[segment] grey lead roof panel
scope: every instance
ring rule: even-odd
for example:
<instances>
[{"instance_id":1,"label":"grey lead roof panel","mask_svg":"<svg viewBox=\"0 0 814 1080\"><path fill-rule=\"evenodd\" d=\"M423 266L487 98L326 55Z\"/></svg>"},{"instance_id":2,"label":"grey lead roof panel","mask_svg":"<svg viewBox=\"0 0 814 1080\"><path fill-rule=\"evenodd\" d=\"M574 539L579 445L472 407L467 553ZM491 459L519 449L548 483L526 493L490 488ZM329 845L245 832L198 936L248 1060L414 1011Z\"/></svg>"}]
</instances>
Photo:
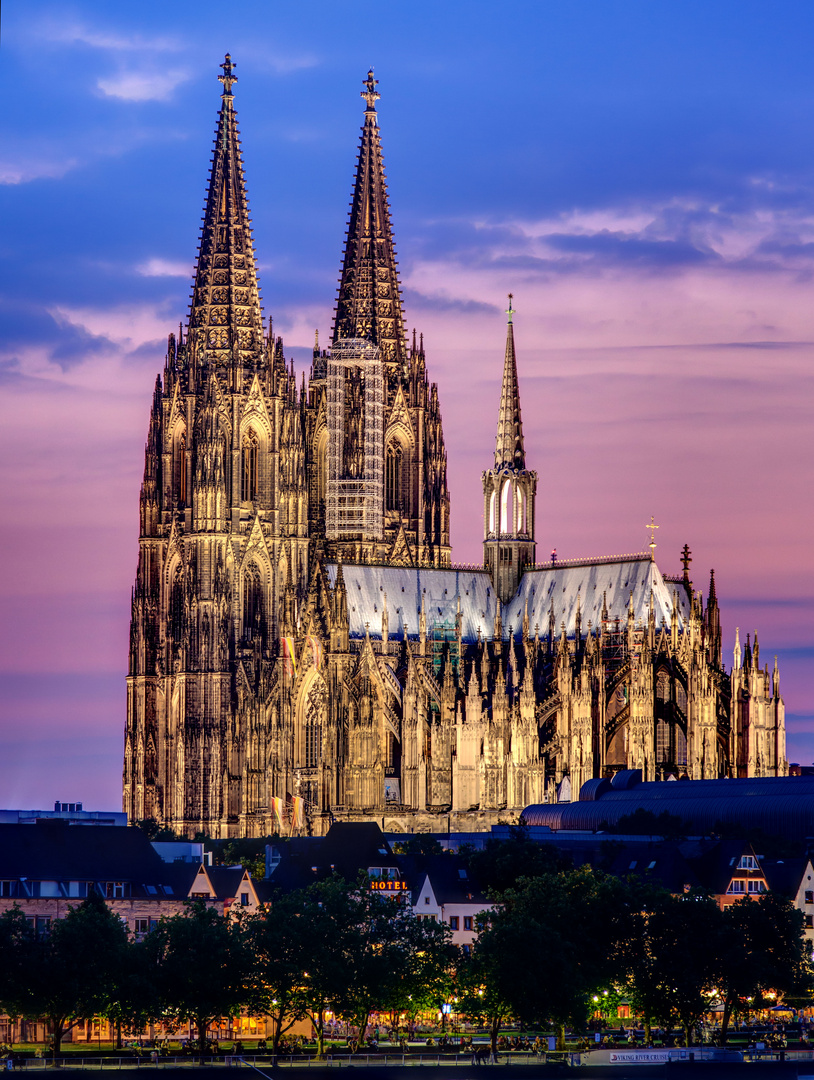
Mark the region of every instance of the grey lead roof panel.
<instances>
[{"instance_id":1,"label":"grey lead roof panel","mask_svg":"<svg viewBox=\"0 0 814 1080\"><path fill-rule=\"evenodd\" d=\"M492 636L496 610L496 598L489 573L480 569L439 569L343 564L351 638L364 637L367 623L371 638L381 638L384 600L388 608L388 632L391 638L402 638L406 621L410 637L417 637L423 596L428 636L436 629L454 630L459 599L464 642ZM548 631L549 610L553 600L557 634L564 620L568 637L575 634L577 602L579 597L583 635L590 620L594 627L600 620L604 593L610 618L626 619L631 592L636 622L641 625L647 621L652 590L657 628L664 619L669 626L675 592L679 606L679 626L683 626L689 608L685 589L664 581L657 565L646 556L574 565L564 564L525 572L516 596L502 608L503 636L508 638L510 629L519 637L527 598L530 632L538 625L542 634ZM337 564L326 565L332 587L336 582Z\"/></svg>"},{"instance_id":2,"label":"grey lead roof panel","mask_svg":"<svg viewBox=\"0 0 814 1080\"><path fill-rule=\"evenodd\" d=\"M492 637L496 607L496 599L490 576L486 570L436 569L343 564L351 637L365 637L365 623L369 623L370 637L381 638L382 614L385 596L388 610L388 634L394 638L402 638L406 621L410 638L418 636L422 597L424 601L428 635L434 627L454 629L459 598L461 607L463 639L469 641L477 640L478 628L482 637ZM328 564L327 569L331 585L335 584L337 569L336 564Z\"/></svg>"},{"instance_id":3,"label":"grey lead roof panel","mask_svg":"<svg viewBox=\"0 0 814 1080\"><path fill-rule=\"evenodd\" d=\"M600 622L604 594L610 619L626 620L632 593L635 620L639 625L647 621L652 590L657 629L663 620L670 625L674 592L678 597L679 625L683 626L687 611L687 596L684 588L664 581L657 565L646 556L637 558L551 567L527 571L521 580L517 595L505 606L503 614L504 626L521 627L527 600L530 630L539 625L541 633L548 628L550 606L553 606L557 634L565 621L567 637L575 634L577 605L579 600L582 634L586 633L589 620L594 627Z\"/></svg>"}]
</instances>

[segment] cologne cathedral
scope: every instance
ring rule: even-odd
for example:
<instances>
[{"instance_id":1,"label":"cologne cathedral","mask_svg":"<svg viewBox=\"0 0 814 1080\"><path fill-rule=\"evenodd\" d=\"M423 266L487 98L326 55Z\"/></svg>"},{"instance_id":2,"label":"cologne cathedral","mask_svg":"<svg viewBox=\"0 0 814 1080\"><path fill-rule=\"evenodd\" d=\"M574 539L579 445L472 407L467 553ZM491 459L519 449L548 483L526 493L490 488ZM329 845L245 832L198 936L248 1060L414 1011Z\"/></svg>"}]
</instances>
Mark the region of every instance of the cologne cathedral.
<instances>
[{"instance_id":1,"label":"cologne cathedral","mask_svg":"<svg viewBox=\"0 0 814 1080\"><path fill-rule=\"evenodd\" d=\"M314 348L310 377L299 386L280 337L264 326L234 98L234 64L227 58L188 326L169 338L166 361L154 389L141 491L139 554L132 604L122 803L131 820L154 819L185 834L205 831L214 837L266 835L276 831L322 833L336 820L373 820L387 831L473 830L516 818L528 804L575 798L585 781L637 768L645 780L785 775L784 710L777 671L761 665L757 635L736 646L731 671L724 668L714 576L706 597L692 585L686 545L681 576L662 575L653 554L538 563L535 536L536 472L526 464L510 296L494 459L482 475L484 502L483 569L456 567L451 560L446 454L438 389L428 376L423 339L406 333L376 107L379 96L372 71L363 85L364 115L330 349Z\"/></svg>"}]
</instances>

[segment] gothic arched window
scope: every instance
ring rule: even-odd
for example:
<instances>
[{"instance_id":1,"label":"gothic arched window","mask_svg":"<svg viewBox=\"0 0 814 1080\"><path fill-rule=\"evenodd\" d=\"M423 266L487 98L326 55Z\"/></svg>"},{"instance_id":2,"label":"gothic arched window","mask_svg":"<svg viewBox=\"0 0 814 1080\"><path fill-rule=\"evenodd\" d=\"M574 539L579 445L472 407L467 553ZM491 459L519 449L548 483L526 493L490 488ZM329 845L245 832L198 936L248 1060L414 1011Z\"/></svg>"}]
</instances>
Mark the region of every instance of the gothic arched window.
<instances>
[{"instance_id":1,"label":"gothic arched window","mask_svg":"<svg viewBox=\"0 0 814 1080\"><path fill-rule=\"evenodd\" d=\"M315 459L316 459L316 493L317 505L323 505L326 499L327 477L327 429L324 428L317 440Z\"/></svg>"},{"instance_id":2,"label":"gothic arched window","mask_svg":"<svg viewBox=\"0 0 814 1080\"><path fill-rule=\"evenodd\" d=\"M169 607L169 613L170 635L177 644L181 641L184 635L185 608L184 585L183 570L179 567L175 574L171 588Z\"/></svg>"},{"instance_id":3,"label":"gothic arched window","mask_svg":"<svg viewBox=\"0 0 814 1080\"><path fill-rule=\"evenodd\" d=\"M506 480L502 487L501 494L500 517L500 532L504 534L511 534L513 531L511 522L512 518L513 503L512 494L512 481Z\"/></svg>"},{"instance_id":4,"label":"gothic arched window","mask_svg":"<svg viewBox=\"0 0 814 1080\"><path fill-rule=\"evenodd\" d=\"M187 485L186 440L186 433L182 432L178 445L178 501L180 506L185 506L187 501Z\"/></svg>"},{"instance_id":5,"label":"gothic arched window","mask_svg":"<svg viewBox=\"0 0 814 1080\"><path fill-rule=\"evenodd\" d=\"M261 633L263 611L261 578L257 567L253 562L247 569L244 576L243 599L243 637L247 640L252 640Z\"/></svg>"},{"instance_id":6,"label":"gothic arched window","mask_svg":"<svg viewBox=\"0 0 814 1080\"><path fill-rule=\"evenodd\" d=\"M250 502L256 500L258 491L258 438L256 432L250 428L243 437L242 450L242 487L241 498L243 502Z\"/></svg>"},{"instance_id":7,"label":"gothic arched window","mask_svg":"<svg viewBox=\"0 0 814 1080\"><path fill-rule=\"evenodd\" d=\"M670 696L669 675L663 670L658 672L656 687L656 697L661 702L669 702Z\"/></svg>"},{"instance_id":8,"label":"gothic arched window","mask_svg":"<svg viewBox=\"0 0 814 1080\"><path fill-rule=\"evenodd\" d=\"M387 510L400 511L404 508L403 503L403 456L401 447L398 443L394 442L387 447L386 462L386 495L385 506Z\"/></svg>"},{"instance_id":9,"label":"gothic arched window","mask_svg":"<svg viewBox=\"0 0 814 1080\"><path fill-rule=\"evenodd\" d=\"M327 699L327 690L323 679L318 674L308 691L304 705L304 731L304 768L314 768L319 765L322 754L322 744L323 720L325 713Z\"/></svg>"}]
</instances>

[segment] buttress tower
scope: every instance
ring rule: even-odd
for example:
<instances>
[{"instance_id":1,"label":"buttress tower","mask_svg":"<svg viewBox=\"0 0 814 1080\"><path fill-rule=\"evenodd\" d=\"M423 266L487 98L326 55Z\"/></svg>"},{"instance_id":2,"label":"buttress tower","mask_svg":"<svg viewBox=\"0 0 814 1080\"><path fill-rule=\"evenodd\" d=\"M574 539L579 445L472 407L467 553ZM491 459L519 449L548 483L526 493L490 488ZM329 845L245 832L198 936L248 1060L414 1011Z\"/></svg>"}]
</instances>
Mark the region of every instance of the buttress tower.
<instances>
[{"instance_id":1,"label":"buttress tower","mask_svg":"<svg viewBox=\"0 0 814 1080\"><path fill-rule=\"evenodd\" d=\"M484 565L489 570L501 603L507 603L515 594L525 568L535 563L535 502L537 473L526 468L513 325L512 294L509 294L508 323L501 396L497 429L494 468L482 474L484 497Z\"/></svg>"}]
</instances>

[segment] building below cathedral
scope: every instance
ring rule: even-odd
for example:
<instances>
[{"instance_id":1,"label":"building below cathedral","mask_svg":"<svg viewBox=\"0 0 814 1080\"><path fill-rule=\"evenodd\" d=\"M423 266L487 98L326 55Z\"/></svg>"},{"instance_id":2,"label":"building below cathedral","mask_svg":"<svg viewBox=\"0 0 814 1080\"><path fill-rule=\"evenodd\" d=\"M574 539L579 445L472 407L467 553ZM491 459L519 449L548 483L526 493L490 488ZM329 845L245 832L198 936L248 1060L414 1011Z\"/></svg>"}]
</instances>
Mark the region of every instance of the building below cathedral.
<instances>
[{"instance_id":1,"label":"building below cathedral","mask_svg":"<svg viewBox=\"0 0 814 1080\"><path fill-rule=\"evenodd\" d=\"M371 71L364 85L365 111L331 345L314 349L310 378L298 388L281 339L264 328L234 100L234 66L227 55L222 74L223 91L187 329L170 336L164 370L155 385L141 492L139 556L132 608L122 803L131 820L152 818L185 834L262 836L277 831L321 834L336 820L377 820L386 832L476 829L517 818L526 805L568 800L588 780L638 768L645 780L785 775L784 714L777 673L760 666L758 640L736 645L732 671L724 669L714 576L706 598L692 587L686 545L681 577L665 577L650 554L537 564L535 532L536 471L526 468L511 297L494 461L484 473L484 569L456 567L451 562L446 456L437 386L428 380L423 338L407 341Z\"/></svg>"}]
</instances>

